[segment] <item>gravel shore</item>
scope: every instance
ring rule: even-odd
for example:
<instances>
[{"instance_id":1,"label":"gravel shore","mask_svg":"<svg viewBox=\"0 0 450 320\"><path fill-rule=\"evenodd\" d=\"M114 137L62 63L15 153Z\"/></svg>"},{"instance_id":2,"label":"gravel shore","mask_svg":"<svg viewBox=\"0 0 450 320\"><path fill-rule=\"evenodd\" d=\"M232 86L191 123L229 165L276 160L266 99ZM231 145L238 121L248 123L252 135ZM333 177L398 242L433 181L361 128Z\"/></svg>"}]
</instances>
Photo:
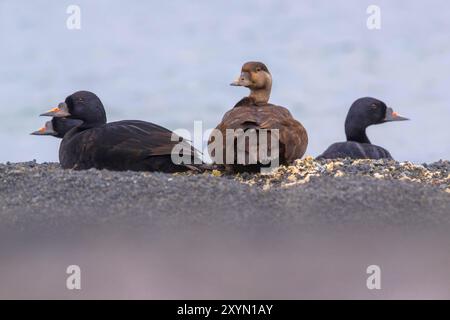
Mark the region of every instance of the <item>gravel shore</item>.
<instances>
[{"instance_id":1,"label":"gravel shore","mask_svg":"<svg viewBox=\"0 0 450 320\"><path fill-rule=\"evenodd\" d=\"M450 224L450 164L447 160L425 165L416 165L391 161L347 160L317 162L310 158L298 161L292 166L280 168L270 175L225 175L217 171L200 174L169 174L140 172L116 172L92 170L84 171L62 170L57 163L39 164L34 162L7 164L0 164L0 226L9 227L14 226L19 229L48 228L58 229L63 227L116 225L155 228L187 225L249 227L262 225L297 226L356 224L381 226L446 225Z\"/></svg>"},{"instance_id":2,"label":"gravel shore","mask_svg":"<svg viewBox=\"0 0 450 320\"><path fill-rule=\"evenodd\" d=\"M315 161L308 158L288 167L282 167L270 175L225 175L218 171L201 174L175 174L63 170L56 164L17 163L0 165L0 298L75 299L130 299L247 299L354 298L363 299L448 298L450 226L449 162L443 161L423 166L385 161ZM65 289L66 267L73 264L81 266L83 277L81 291L75 292ZM374 263L383 269L383 290L368 290L366 286L366 267Z\"/></svg>"}]
</instances>

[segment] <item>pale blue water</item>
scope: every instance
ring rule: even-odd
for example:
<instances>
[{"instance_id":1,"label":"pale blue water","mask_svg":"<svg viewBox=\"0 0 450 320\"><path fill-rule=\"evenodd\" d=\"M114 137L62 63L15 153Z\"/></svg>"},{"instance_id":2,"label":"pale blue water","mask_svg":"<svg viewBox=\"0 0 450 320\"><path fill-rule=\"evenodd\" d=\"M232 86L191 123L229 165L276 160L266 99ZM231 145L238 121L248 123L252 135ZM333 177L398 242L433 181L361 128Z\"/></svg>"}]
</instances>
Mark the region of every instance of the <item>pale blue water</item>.
<instances>
[{"instance_id":1,"label":"pale blue water","mask_svg":"<svg viewBox=\"0 0 450 320\"><path fill-rule=\"evenodd\" d=\"M261 60L267 64L274 78L271 102L288 107L309 131L310 142L307 154L315 156L333 142L344 139L343 124L349 106L356 98L369 95L379 98L413 121L381 125L369 129L369 135L373 143L386 147L396 159L420 162L450 159L450 1L376 1L382 11L382 30L370 32L366 27L366 7L375 1L349 0L331 1L281 1L277 0L253 1L182 1L114 1L110 0L48 1L0 0L0 161L57 161L59 140L49 137L36 137L28 135L47 120L36 115L52 107L76 90L87 89L98 94L106 106L109 120L140 119L154 122L172 129L181 128L193 129L193 120L203 120L204 128L214 127L229 108L247 92L242 88L235 88L228 85L239 73L242 63L248 60ZM66 7L71 4L80 5L82 12L82 28L79 32L66 29Z\"/></svg>"}]
</instances>

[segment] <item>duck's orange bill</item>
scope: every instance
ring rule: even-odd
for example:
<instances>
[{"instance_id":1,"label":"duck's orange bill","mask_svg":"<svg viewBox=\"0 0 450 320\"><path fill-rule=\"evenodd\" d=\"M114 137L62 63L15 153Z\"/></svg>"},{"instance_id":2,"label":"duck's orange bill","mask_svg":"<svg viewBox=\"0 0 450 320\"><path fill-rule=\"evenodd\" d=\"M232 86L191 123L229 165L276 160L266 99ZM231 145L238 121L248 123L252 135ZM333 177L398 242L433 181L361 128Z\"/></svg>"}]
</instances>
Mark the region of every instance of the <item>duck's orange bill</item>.
<instances>
[{"instance_id":1,"label":"duck's orange bill","mask_svg":"<svg viewBox=\"0 0 450 320\"><path fill-rule=\"evenodd\" d=\"M399 116L400 115L396 112L393 112L392 115L394 118Z\"/></svg>"},{"instance_id":2,"label":"duck's orange bill","mask_svg":"<svg viewBox=\"0 0 450 320\"><path fill-rule=\"evenodd\" d=\"M45 113L56 112L57 112L61 111L59 107L54 107L56 108L53 108L50 110Z\"/></svg>"},{"instance_id":3,"label":"duck's orange bill","mask_svg":"<svg viewBox=\"0 0 450 320\"><path fill-rule=\"evenodd\" d=\"M71 116L69 115L71 114L67 111L65 106L60 104L60 105L40 115L42 116L61 117Z\"/></svg>"},{"instance_id":4,"label":"duck's orange bill","mask_svg":"<svg viewBox=\"0 0 450 320\"><path fill-rule=\"evenodd\" d=\"M48 128L49 127L46 126L42 127L36 131L32 132L31 135L46 135L51 134L51 133Z\"/></svg>"}]
</instances>

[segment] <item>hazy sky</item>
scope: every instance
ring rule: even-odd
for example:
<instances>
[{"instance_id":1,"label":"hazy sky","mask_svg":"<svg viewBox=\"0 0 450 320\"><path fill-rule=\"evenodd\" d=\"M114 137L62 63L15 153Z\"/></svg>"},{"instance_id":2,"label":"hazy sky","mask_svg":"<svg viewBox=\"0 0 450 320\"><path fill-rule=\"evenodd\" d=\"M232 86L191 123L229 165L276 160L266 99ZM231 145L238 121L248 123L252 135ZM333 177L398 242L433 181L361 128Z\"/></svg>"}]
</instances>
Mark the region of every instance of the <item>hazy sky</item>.
<instances>
[{"instance_id":1,"label":"hazy sky","mask_svg":"<svg viewBox=\"0 0 450 320\"><path fill-rule=\"evenodd\" d=\"M242 63L249 60L261 60L268 65L274 80L271 102L288 107L309 131L310 139L307 155L318 155L330 144L344 139L343 123L350 104L361 96L373 96L383 100L397 111L413 120L408 122L386 124L370 128L368 133L373 143L386 147L396 159L420 162L450 159L450 132L448 126L450 118L450 21L448 17L450 2L446 1L287 1L270 0L262 1L136 1L87 0L75 2L81 8L81 30L68 30L66 24L68 7L73 1L22 1L2 0L0 4L0 36L2 48L0 52L0 161L57 161L59 140L49 137L36 137L28 135L48 120L36 116L60 102L69 94L82 89L96 92L105 104L109 120L138 119L154 122L172 129L185 128L192 130L194 120L202 120L205 129L214 127L229 108L247 93L246 89L230 87L229 83L239 74ZM368 30L366 9L372 3L381 8L381 30Z\"/></svg>"}]
</instances>

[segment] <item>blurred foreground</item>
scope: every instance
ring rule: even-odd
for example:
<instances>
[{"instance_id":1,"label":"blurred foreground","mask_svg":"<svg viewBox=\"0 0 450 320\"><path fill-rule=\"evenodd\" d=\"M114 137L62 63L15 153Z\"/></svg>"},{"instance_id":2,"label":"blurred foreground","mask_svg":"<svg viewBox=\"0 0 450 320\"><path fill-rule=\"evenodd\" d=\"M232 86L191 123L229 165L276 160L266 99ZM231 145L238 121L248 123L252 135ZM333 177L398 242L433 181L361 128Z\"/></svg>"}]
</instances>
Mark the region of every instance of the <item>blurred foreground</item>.
<instances>
[{"instance_id":1,"label":"blurred foreground","mask_svg":"<svg viewBox=\"0 0 450 320\"><path fill-rule=\"evenodd\" d=\"M221 176L216 173L199 175L171 175L156 173L63 170L56 164L27 163L0 165L0 298L125 299L242 299L359 298L363 299L394 298L450 298L450 195L447 191L449 162L434 163L425 167L378 162L347 162L318 163L307 159L299 162L294 166L281 168L272 176L245 175L239 176ZM81 269L81 291L70 291L66 287L68 265L78 265ZM381 290L368 290L366 268L377 264L381 269Z\"/></svg>"}]
</instances>

